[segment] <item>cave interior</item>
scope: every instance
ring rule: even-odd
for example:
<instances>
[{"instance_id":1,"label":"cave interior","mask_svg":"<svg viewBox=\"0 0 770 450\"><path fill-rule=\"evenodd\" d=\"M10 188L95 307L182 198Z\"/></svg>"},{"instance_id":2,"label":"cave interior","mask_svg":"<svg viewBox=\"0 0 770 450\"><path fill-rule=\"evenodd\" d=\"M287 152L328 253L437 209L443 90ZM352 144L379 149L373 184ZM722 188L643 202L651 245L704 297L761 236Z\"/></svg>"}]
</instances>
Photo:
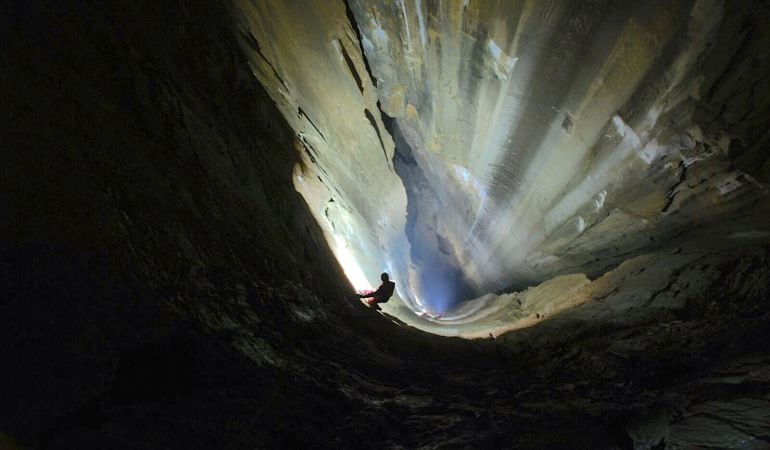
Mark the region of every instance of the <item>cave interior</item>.
<instances>
[{"instance_id":1,"label":"cave interior","mask_svg":"<svg viewBox=\"0 0 770 450\"><path fill-rule=\"evenodd\" d=\"M770 4L763 0L591 0L585 1L495 0L153 0L33 0L7 3L0 15L0 94L2 163L0 177L0 449L483 448L689 449L770 448L770 33ZM359 301L357 293L376 288L381 271L396 281L396 293L378 312Z\"/></svg>"}]
</instances>

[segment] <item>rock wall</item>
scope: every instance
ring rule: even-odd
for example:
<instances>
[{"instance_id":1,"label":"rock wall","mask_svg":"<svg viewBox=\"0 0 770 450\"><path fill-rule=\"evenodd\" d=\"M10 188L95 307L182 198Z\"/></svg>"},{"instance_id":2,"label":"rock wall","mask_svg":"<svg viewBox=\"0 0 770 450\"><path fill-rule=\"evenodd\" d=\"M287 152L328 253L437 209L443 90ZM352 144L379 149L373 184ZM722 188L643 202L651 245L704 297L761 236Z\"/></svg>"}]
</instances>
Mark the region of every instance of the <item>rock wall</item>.
<instances>
[{"instance_id":1,"label":"rock wall","mask_svg":"<svg viewBox=\"0 0 770 450\"><path fill-rule=\"evenodd\" d=\"M408 264L409 246L404 234L406 196L393 164L394 144L382 121L377 104L378 99L361 52L359 40L346 15L346 4L340 1L286 2L273 0L261 2L234 1L234 13L239 21L239 38L254 74L265 87L296 134L302 146L301 162L295 167L295 187L306 199L312 212L326 233L327 240L357 289L367 289L377 285L380 272L404 273Z\"/></svg>"},{"instance_id":2,"label":"rock wall","mask_svg":"<svg viewBox=\"0 0 770 450\"><path fill-rule=\"evenodd\" d=\"M318 154L306 155L306 163L320 179L339 180L340 190L298 185L328 234L349 246L351 265L376 273L378 264L396 272L402 297L412 308L446 312L460 301L493 291L527 286L561 273L582 272L595 277L628 258L648 251L683 233L722 234L717 222L729 223L730 236L767 235L767 159L765 150L766 105L757 99L767 97L765 35L761 25L766 8L747 2L698 1L629 3L597 0L578 4L532 1L504 2L356 1L328 2L237 4L247 19L241 33L249 36L256 73L297 132L308 137ZM352 186L366 182L361 163L380 174L377 190L363 199ZM331 204L351 211L335 218Z\"/></svg>"},{"instance_id":3,"label":"rock wall","mask_svg":"<svg viewBox=\"0 0 770 450\"><path fill-rule=\"evenodd\" d=\"M61 430L88 422L106 402L151 401L248 376L261 378L287 359L277 356L274 323L280 323L288 336L300 324L321 320L350 290L306 204L292 186L292 172L301 148L291 130L250 71L235 42L230 15L217 2L40 2L11 5L0 23L4 36L0 104L3 165L0 171L0 332L2 371L0 378L0 429L29 448L57 444ZM80 448L99 447L99 436Z\"/></svg>"},{"instance_id":4,"label":"rock wall","mask_svg":"<svg viewBox=\"0 0 770 450\"><path fill-rule=\"evenodd\" d=\"M701 126L682 146L679 169L676 188L665 192L669 208L656 223L669 234L698 223L656 247L628 245L628 261L605 273L558 276L526 291L489 297L477 320L457 327L462 334L496 338L467 340L429 335L361 306L326 244L336 226L361 232L359 242L346 235L336 249L350 248L368 278L397 243L411 257L391 257L406 282L419 286L422 269L409 240L424 235L419 251L447 249L428 261L451 267L452 240L425 232L439 220L423 214L412 196L459 202L466 191L435 182L443 155L414 146L423 131L403 125L419 109L404 105L405 117L381 102L386 118L375 110L385 84L365 74L365 60L356 54L351 16L360 27L358 4L292 2L225 5L215 0L61 1L36 0L3 6L0 77L0 391L0 449L328 448L451 447L494 448L767 447L770 382L767 225L759 191L767 180L763 139L766 104L766 5L728 2L702 72L705 89L657 119ZM432 38L428 1L382 10L409 19L412 48ZM610 142L632 138L634 113L620 110ZM571 241L584 252L604 245L599 231ZM361 173L335 172L353 159L346 147L359 148ZM386 189L384 207L363 187L373 180ZM740 177L741 186L716 184L723 169ZM381 212L403 221L390 231L375 219ZM666 186L670 179L643 174L645 186ZM296 51L297 61L268 52L270 48ZM257 17L263 21L251 40L244 32ZM329 98L358 98L354 109L347 100L330 109ZM501 335L521 318L531 327ZM290 90L266 79L275 70ZM452 168L448 174L465 183L466 172ZM294 31L289 11L307 29ZM317 65L305 73L303 57ZM485 14L470 0L467 11ZM522 3L521 13L542 6ZM280 88L295 100L279 100ZM333 39L345 47L341 60Z\"/></svg>"},{"instance_id":5,"label":"rock wall","mask_svg":"<svg viewBox=\"0 0 770 450\"><path fill-rule=\"evenodd\" d=\"M767 124L764 106L742 93L750 86L755 95L766 97L767 52L746 41L748 33L757 37L763 13L747 4L714 1L629 3L598 1L571 4L555 2L384 2L350 1L384 112L395 119L416 161L426 174L428 195L413 195L416 226L439 238L427 246L453 262L479 293L540 281L563 271L582 271L594 276L633 254L707 221L730 220L738 232L767 231L766 152L758 149ZM747 172L732 165L730 153L738 153L750 147L758 166ZM753 223L735 224L734 219L755 207L762 203ZM729 112L733 107L746 112L740 119ZM438 215L433 226L422 217Z\"/></svg>"}]
</instances>

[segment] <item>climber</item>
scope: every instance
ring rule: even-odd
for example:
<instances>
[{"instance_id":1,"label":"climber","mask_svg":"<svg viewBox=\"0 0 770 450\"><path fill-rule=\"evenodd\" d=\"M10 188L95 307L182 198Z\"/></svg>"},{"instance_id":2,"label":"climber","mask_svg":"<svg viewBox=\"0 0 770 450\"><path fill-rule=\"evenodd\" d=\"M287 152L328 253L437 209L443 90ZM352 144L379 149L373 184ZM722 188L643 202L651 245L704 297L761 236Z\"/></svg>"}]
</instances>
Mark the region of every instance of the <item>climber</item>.
<instances>
[{"instance_id":1,"label":"climber","mask_svg":"<svg viewBox=\"0 0 770 450\"><path fill-rule=\"evenodd\" d=\"M395 286L394 282L390 281L388 273L382 273L381 276L382 283L376 291L366 294L359 294L359 298L363 299L366 298L372 298L366 302L369 306L379 310L378 304L387 302L393 294Z\"/></svg>"}]
</instances>

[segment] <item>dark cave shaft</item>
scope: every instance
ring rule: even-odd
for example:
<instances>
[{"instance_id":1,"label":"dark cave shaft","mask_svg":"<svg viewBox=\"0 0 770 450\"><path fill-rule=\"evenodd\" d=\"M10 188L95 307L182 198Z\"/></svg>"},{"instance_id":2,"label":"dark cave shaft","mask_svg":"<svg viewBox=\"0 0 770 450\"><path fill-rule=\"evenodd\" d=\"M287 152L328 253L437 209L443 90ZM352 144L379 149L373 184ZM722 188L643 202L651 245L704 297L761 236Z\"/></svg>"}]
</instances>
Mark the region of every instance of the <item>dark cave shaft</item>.
<instances>
[{"instance_id":1,"label":"dark cave shaft","mask_svg":"<svg viewBox=\"0 0 770 450\"><path fill-rule=\"evenodd\" d=\"M411 284L416 291L414 301L418 313L422 308L435 314L441 314L453 309L464 300L472 299L481 292L472 288L462 272L459 263L454 256L454 250L440 234L439 223L444 218L441 201L430 186L420 165L414 157L409 145L399 131L396 121L383 113L383 120L389 133L393 137L395 146L394 166L406 189L407 201L407 217L405 233L410 246L410 256L415 265L413 272L417 279Z\"/></svg>"},{"instance_id":2,"label":"dark cave shaft","mask_svg":"<svg viewBox=\"0 0 770 450\"><path fill-rule=\"evenodd\" d=\"M713 87L702 95L695 115L716 150L720 135L738 136L727 152L702 161L696 152L670 200L668 177L656 178L670 211L722 196L745 209L730 220L703 220L656 247L649 247L594 279L555 279L518 296L505 313L515 317L538 311L531 327L485 339L444 338L395 323L350 298L351 290L314 215L315 200L295 191L295 166L305 155L297 141L296 106L284 117L272 88L291 89L320 134L332 141L337 133L306 86L289 76L289 63L254 30L269 76L280 76L270 84L256 79L252 56L239 43L244 36L242 11L212 0L115 2L34 0L7 4L0 18L3 40L0 73L0 149L0 427L0 449L380 448L399 447L538 448L764 448L770 445L770 334L770 272L766 205L767 145L768 4L761 2L728 2L702 78ZM379 161L390 144L383 125L381 143L365 117L358 129ZM586 302L555 315L544 309L567 287ZM431 24L442 11L425 1L426 14L409 13L413 42L420 42L419 20ZM364 64L352 41L338 34L350 60L332 60L346 71ZM344 4L324 1L302 3L303 9L332 13L345 23ZM260 3L254 7L274 6L275 15L259 15L264 24L278 26L290 2ZM347 76L336 97L363 96L355 78ZM303 131L322 164L323 142L309 124ZM732 210L718 200L692 215ZM546 22L561 11L556 3L535 16ZM624 233L625 217L609 216ZM394 161L408 166L403 146ZM371 77L359 76L367 96ZM482 321L475 331L485 337L489 329ZM481 57L488 70L504 70ZM378 128L382 117L369 107ZM333 51L333 40L317 40ZM726 164L744 172L723 172ZM673 161L660 154L659 166ZM736 189L736 181L756 188ZM664 220L685 221L673 213Z\"/></svg>"}]
</instances>

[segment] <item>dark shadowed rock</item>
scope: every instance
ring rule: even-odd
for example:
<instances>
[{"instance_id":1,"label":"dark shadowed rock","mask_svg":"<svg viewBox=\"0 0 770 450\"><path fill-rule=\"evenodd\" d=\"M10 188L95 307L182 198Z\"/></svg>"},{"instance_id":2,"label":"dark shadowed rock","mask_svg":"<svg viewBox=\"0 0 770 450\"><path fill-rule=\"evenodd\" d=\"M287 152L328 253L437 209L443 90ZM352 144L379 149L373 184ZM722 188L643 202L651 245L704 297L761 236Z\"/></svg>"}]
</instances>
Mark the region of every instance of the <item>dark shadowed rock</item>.
<instances>
[{"instance_id":1,"label":"dark shadowed rock","mask_svg":"<svg viewBox=\"0 0 770 450\"><path fill-rule=\"evenodd\" d=\"M33 1L6 5L1 16L0 112L0 449L357 448L766 448L770 445L770 291L767 131L767 4L747 1L620 2L238 1ZM400 290L380 313L362 305L352 291L388 269Z\"/></svg>"}]
</instances>

